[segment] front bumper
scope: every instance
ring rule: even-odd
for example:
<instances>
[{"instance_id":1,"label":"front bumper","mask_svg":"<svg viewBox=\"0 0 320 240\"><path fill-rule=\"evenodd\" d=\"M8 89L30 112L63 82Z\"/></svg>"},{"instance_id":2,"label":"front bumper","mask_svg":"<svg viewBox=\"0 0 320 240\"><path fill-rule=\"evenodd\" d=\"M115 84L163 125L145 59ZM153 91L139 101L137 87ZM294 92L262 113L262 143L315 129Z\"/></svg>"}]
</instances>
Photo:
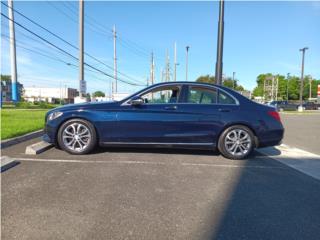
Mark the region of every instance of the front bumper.
<instances>
[{"instance_id":1,"label":"front bumper","mask_svg":"<svg viewBox=\"0 0 320 240\"><path fill-rule=\"evenodd\" d=\"M49 126L51 125L47 123L44 130L44 135L42 136L42 140L49 143L56 144L57 141L56 136L56 128L53 126Z\"/></svg>"}]
</instances>

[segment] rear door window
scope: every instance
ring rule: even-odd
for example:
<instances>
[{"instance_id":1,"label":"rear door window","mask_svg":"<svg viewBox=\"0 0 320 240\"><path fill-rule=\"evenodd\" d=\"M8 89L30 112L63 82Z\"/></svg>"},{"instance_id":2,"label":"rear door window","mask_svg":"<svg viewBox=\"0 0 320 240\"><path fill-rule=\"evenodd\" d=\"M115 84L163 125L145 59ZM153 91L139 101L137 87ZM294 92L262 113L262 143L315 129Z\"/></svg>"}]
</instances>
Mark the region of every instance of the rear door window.
<instances>
[{"instance_id":1,"label":"rear door window","mask_svg":"<svg viewBox=\"0 0 320 240\"><path fill-rule=\"evenodd\" d=\"M215 89L204 88L195 86L190 86L188 89L187 99L187 103L202 104L216 104L217 102L217 90Z\"/></svg>"},{"instance_id":2,"label":"rear door window","mask_svg":"<svg viewBox=\"0 0 320 240\"><path fill-rule=\"evenodd\" d=\"M236 104L236 102L234 98L233 98L229 95L221 91L219 91L219 95L218 100L219 104Z\"/></svg>"}]
</instances>

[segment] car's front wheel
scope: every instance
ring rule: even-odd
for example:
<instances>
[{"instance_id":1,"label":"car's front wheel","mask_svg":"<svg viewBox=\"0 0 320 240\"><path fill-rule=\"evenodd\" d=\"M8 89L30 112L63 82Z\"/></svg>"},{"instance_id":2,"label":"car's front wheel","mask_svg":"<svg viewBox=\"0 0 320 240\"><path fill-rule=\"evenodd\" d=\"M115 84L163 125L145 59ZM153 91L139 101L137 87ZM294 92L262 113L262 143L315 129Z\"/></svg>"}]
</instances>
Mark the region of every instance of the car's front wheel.
<instances>
[{"instance_id":1,"label":"car's front wheel","mask_svg":"<svg viewBox=\"0 0 320 240\"><path fill-rule=\"evenodd\" d=\"M84 154L88 153L93 150L97 142L97 138L95 129L93 125L89 122L85 120L81 119L71 119L62 124L63 125L59 128L58 135L58 143L61 148L66 151L72 154Z\"/></svg>"},{"instance_id":2,"label":"car's front wheel","mask_svg":"<svg viewBox=\"0 0 320 240\"><path fill-rule=\"evenodd\" d=\"M254 146L254 136L251 130L248 128L244 126L240 125L236 125L228 128L224 130L219 139L218 146L218 148L222 155L230 159L243 159L247 157L253 150Z\"/></svg>"}]
</instances>

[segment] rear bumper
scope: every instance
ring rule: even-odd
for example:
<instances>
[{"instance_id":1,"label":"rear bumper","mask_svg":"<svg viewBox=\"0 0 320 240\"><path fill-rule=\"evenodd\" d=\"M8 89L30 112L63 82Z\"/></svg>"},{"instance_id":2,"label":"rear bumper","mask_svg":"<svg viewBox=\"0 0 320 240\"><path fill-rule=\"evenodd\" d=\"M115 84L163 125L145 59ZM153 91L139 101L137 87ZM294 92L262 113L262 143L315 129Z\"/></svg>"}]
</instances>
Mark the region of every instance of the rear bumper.
<instances>
[{"instance_id":1,"label":"rear bumper","mask_svg":"<svg viewBox=\"0 0 320 240\"><path fill-rule=\"evenodd\" d=\"M284 134L284 129L277 129L279 130L275 130L269 131L264 134L258 138L258 148L263 147L280 145L282 142L282 141Z\"/></svg>"}]
</instances>

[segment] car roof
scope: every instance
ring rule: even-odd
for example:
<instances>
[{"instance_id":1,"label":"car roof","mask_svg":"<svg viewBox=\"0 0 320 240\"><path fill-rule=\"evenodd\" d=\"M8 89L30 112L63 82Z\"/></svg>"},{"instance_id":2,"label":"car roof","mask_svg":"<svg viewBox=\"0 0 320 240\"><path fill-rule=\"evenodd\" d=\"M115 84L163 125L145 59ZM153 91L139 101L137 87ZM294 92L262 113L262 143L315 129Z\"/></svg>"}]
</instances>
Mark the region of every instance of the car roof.
<instances>
[{"instance_id":1,"label":"car roof","mask_svg":"<svg viewBox=\"0 0 320 240\"><path fill-rule=\"evenodd\" d=\"M222 90L230 94L234 97L235 97L237 101L241 103L248 102L252 102L251 100L245 97L238 92L230 88L223 86L215 84L201 82L191 81L169 81L171 82L166 82L158 83L151 85L133 94L122 100L122 102L124 102L131 98L133 96L140 93L152 88L164 86L169 85L197 85L206 87L214 87Z\"/></svg>"}]
</instances>

